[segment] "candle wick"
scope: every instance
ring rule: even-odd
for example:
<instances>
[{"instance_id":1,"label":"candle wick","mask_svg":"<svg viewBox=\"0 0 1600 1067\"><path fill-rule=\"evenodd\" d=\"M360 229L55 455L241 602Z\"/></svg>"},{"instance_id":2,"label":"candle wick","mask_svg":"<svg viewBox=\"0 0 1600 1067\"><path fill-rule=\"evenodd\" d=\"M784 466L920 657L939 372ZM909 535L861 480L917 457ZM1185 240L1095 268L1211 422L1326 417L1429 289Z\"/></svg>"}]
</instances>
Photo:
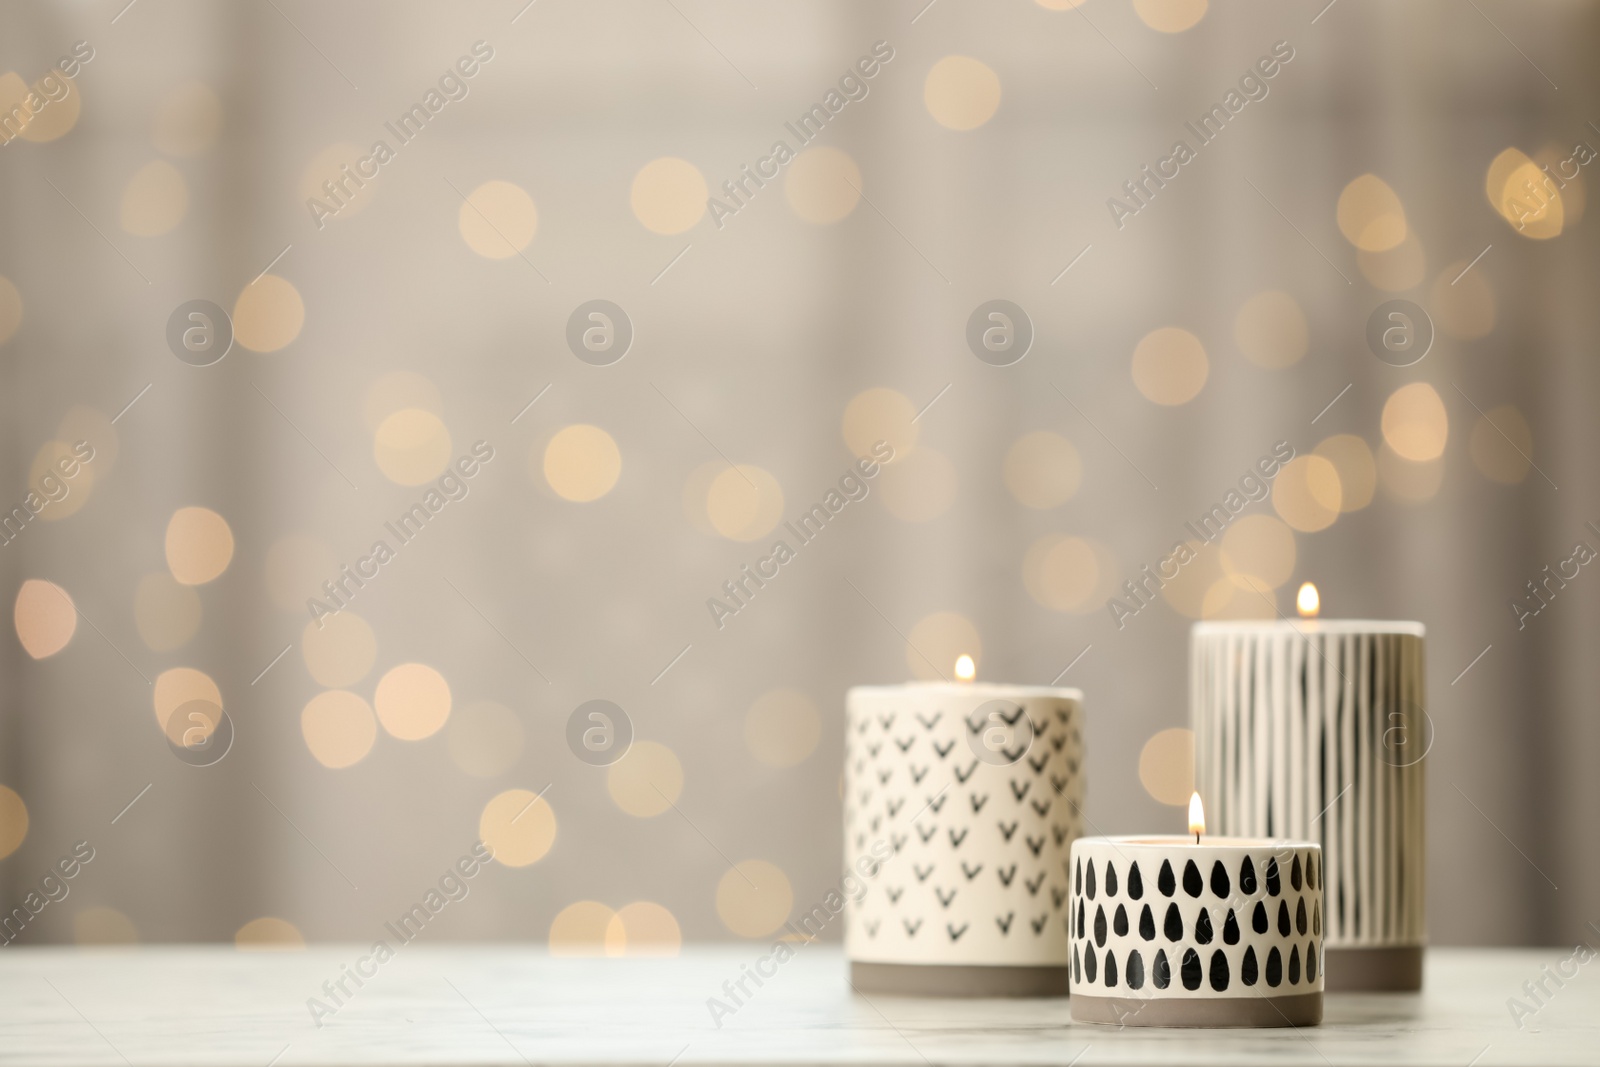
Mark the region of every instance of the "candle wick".
<instances>
[{"instance_id":1,"label":"candle wick","mask_svg":"<svg viewBox=\"0 0 1600 1067\"><path fill-rule=\"evenodd\" d=\"M1200 832L1196 830L1195 837L1195 843L1198 845L1200 842Z\"/></svg>"}]
</instances>

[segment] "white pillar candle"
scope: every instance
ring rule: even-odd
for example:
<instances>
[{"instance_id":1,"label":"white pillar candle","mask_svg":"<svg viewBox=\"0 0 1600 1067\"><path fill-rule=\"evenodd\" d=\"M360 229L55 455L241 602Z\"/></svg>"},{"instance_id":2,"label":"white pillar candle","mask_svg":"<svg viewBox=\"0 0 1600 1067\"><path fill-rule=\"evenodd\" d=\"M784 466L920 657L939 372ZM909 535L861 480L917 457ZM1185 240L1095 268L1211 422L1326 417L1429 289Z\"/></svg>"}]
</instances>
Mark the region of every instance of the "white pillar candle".
<instances>
[{"instance_id":1,"label":"white pillar candle","mask_svg":"<svg viewBox=\"0 0 1600 1067\"><path fill-rule=\"evenodd\" d=\"M1071 939L1071 1007L1074 1021L1126 1025L1221 1027L1311 1026L1321 1021L1323 982L1321 851L1313 842L1234 838L1136 837L1081 837L1072 848Z\"/></svg>"},{"instance_id":2,"label":"white pillar candle","mask_svg":"<svg viewBox=\"0 0 1600 1067\"><path fill-rule=\"evenodd\" d=\"M853 688L848 694L844 824L846 869L862 873L863 892L847 903L846 944L854 987L865 992L984 996L1062 995L1066 992L1068 952L1066 917L1068 849L1080 832L1083 789L1082 697L1078 690L960 682Z\"/></svg>"},{"instance_id":3,"label":"white pillar candle","mask_svg":"<svg viewBox=\"0 0 1600 1067\"><path fill-rule=\"evenodd\" d=\"M1327 985L1330 990L1420 989L1424 941L1424 757L1432 737L1424 709L1423 628L1419 623L1301 619L1196 623L1191 640L1191 709L1196 738L1197 785L1217 832L1225 834L1302 837L1320 841L1327 861Z\"/></svg>"}]
</instances>

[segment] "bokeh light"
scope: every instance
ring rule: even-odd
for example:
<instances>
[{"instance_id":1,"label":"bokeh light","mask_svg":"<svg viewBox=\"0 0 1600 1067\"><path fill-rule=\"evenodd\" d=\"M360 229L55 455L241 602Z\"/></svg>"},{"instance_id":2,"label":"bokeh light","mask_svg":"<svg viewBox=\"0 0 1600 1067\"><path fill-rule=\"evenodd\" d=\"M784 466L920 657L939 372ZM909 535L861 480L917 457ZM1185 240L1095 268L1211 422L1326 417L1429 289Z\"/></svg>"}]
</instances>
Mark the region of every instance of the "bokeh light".
<instances>
[{"instance_id":1,"label":"bokeh light","mask_svg":"<svg viewBox=\"0 0 1600 1067\"><path fill-rule=\"evenodd\" d=\"M1506 148L1491 161L1486 177L1485 192L1492 206L1519 234L1532 239L1546 239L1558 236L1564 228L1565 215L1562 195L1554 179L1546 175L1535 161L1517 148Z\"/></svg>"},{"instance_id":2,"label":"bokeh light","mask_svg":"<svg viewBox=\"0 0 1600 1067\"><path fill-rule=\"evenodd\" d=\"M863 186L861 172L855 161L844 151L828 146L817 146L802 150L789 165L784 182L784 190L789 207L804 221L819 225L827 225L839 222L850 214L858 204Z\"/></svg>"},{"instance_id":3,"label":"bokeh light","mask_svg":"<svg viewBox=\"0 0 1600 1067\"><path fill-rule=\"evenodd\" d=\"M248 921L236 931L234 939L236 947L243 951L290 951L303 949L305 945L304 937L295 925L282 918L267 916Z\"/></svg>"},{"instance_id":4,"label":"bokeh light","mask_svg":"<svg viewBox=\"0 0 1600 1067\"><path fill-rule=\"evenodd\" d=\"M1426 258L1423 246L1410 229L1399 244L1382 251L1357 250L1358 266L1365 279L1377 288L1390 292L1403 292L1419 286L1426 275Z\"/></svg>"},{"instance_id":5,"label":"bokeh light","mask_svg":"<svg viewBox=\"0 0 1600 1067\"><path fill-rule=\"evenodd\" d=\"M1384 406L1381 421L1384 440L1400 457L1416 462L1431 461L1443 454L1448 436L1448 416L1441 398L1433 386L1425 382L1415 382L1401 387L1391 394Z\"/></svg>"},{"instance_id":6,"label":"bokeh light","mask_svg":"<svg viewBox=\"0 0 1600 1067\"><path fill-rule=\"evenodd\" d=\"M544 478L555 493L566 501L589 502L603 497L614 487L620 476L622 463L620 452L613 438L603 429L589 424L575 424L564 427L551 438L543 451L542 468Z\"/></svg>"},{"instance_id":7,"label":"bokeh light","mask_svg":"<svg viewBox=\"0 0 1600 1067\"><path fill-rule=\"evenodd\" d=\"M495 861L509 867L526 867L543 858L553 845L557 834L557 820L549 803L533 791L517 788L499 793L486 804L480 817L478 831L480 840L491 850Z\"/></svg>"},{"instance_id":8,"label":"bokeh light","mask_svg":"<svg viewBox=\"0 0 1600 1067\"><path fill-rule=\"evenodd\" d=\"M1414 461L1401 456L1386 443L1379 448L1377 463L1379 485L1389 498L1402 503L1422 503L1433 499L1442 487L1444 475L1442 458L1425 461Z\"/></svg>"},{"instance_id":9,"label":"bokeh light","mask_svg":"<svg viewBox=\"0 0 1600 1067\"><path fill-rule=\"evenodd\" d=\"M630 203L634 214L641 224L654 233L668 235L685 232L698 223L707 210L708 188L704 176L692 163L678 157L660 157L648 163L637 172L631 186Z\"/></svg>"},{"instance_id":10,"label":"bokeh light","mask_svg":"<svg viewBox=\"0 0 1600 1067\"><path fill-rule=\"evenodd\" d=\"M1133 353L1131 369L1133 380L1140 393L1148 400L1166 406L1182 405L1197 396L1206 383L1209 371L1209 364L1204 347L1195 335L1181 328L1165 327L1150 332L1138 344Z\"/></svg>"},{"instance_id":11,"label":"bokeh light","mask_svg":"<svg viewBox=\"0 0 1600 1067\"><path fill-rule=\"evenodd\" d=\"M181 744L186 733L194 724L188 715L196 709L187 707L201 701L211 709L204 716L211 727L215 725L215 715L223 709L223 698L217 683L205 672L190 667L174 667L161 672L154 681L152 696L154 713L158 725L164 736L177 739ZM204 724L199 724L208 736L210 731ZM180 709L186 709L184 715L175 717Z\"/></svg>"},{"instance_id":12,"label":"bokeh light","mask_svg":"<svg viewBox=\"0 0 1600 1067\"><path fill-rule=\"evenodd\" d=\"M169 570L175 580L186 585L200 585L215 580L228 568L234 554L234 538L228 523L220 514L208 508L197 506L186 506L176 510L168 522L165 537L165 555Z\"/></svg>"},{"instance_id":13,"label":"bokeh light","mask_svg":"<svg viewBox=\"0 0 1600 1067\"><path fill-rule=\"evenodd\" d=\"M925 680L948 680L959 655L969 655L981 668L982 658L982 642L975 624L963 614L953 611L941 611L923 617L910 628L905 656L907 666L914 678Z\"/></svg>"},{"instance_id":14,"label":"bokeh light","mask_svg":"<svg viewBox=\"0 0 1600 1067\"><path fill-rule=\"evenodd\" d=\"M1342 504L1342 489L1337 468L1328 459L1315 455L1302 455L1294 458L1281 469L1273 484L1272 499L1275 512L1293 529L1303 532L1315 532L1327 528L1338 518Z\"/></svg>"},{"instance_id":15,"label":"bokeh light","mask_svg":"<svg viewBox=\"0 0 1600 1067\"><path fill-rule=\"evenodd\" d=\"M401 740L419 740L431 736L444 726L451 714L452 696L448 683L441 673L433 667L419 663L405 663L392 668L382 676L376 687L373 704L380 723L389 734Z\"/></svg>"},{"instance_id":16,"label":"bokeh light","mask_svg":"<svg viewBox=\"0 0 1600 1067\"><path fill-rule=\"evenodd\" d=\"M1408 231L1404 209L1398 196L1387 183L1369 172L1358 177L1345 186L1339 197L1336 210L1337 223L1342 234L1357 249L1372 252L1382 252L1396 247L1403 241Z\"/></svg>"},{"instance_id":17,"label":"bokeh light","mask_svg":"<svg viewBox=\"0 0 1600 1067\"><path fill-rule=\"evenodd\" d=\"M411 370L395 370L383 374L373 380L363 395L362 408L363 420L368 430L375 433L387 418L399 411L410 408L419 409L443 417L443 398L439 388L428 377Z\"/></svg>"},{"instance_id":18,"label":"bokeh light","mask_svg":"<svg viewBox=\"0 0 1600 1067\"><path fill-rule=\"evenodd\" d=\"M347 220L358 214L374 200L379 183L360 176L357 165L369 152L353 142L341 141L329 145L317 152L307 163L302 171L298 185L299 200L306 205L315 202L321 205L315 216L318 227Z\"/></svg>"},{"instance_id":19,"label":"bokeh light","mask_svg":"<svg viewBox=\"0 0 1600 1067\"><path fill-rule=\"evenodd\" d=\"M139 940L137 928L126 914L114 908L103 906L92 906L78 911L73 918L73 938L76 945L87 947L135 946Z\"/></svg>"},{"instance_id":20,"label":"bokeh light","mask_svg":"<svg viewBox=\"0 0 1600 1067\"><path fill-rule=\"evenodd\" d=\"M607 955L660 957L673 957L680 953L683 937L677 920L667 908L654 902L638 901L618 909L609 922L606 934Z\"/></svg>"},{"instance_id":21,"label":"bokeh light","mask_svg":"<svg viewBox=\"0 0 1600 1067\"><path fill-rule=\"evenodd\" d=\"M491 180L480 185L472 191L458 209L458 226L461 237L471 250L487 259L498 260L516 256L528 247L537 231L538 215L533 199L524 189L513 183L501 180Z\"/></svg>"},{"instance_id":22,"label":"bokeh light","mask_svg":"<svg viewBox=\"0 0 1600 1067\"><path fill-rule=\"evenodd\" d=\"M125 232L137 236L157 236L171 231L184 219L188 207L189 197L187 184L181 172L166 160L156 160L145 165L131 176L123 191L120 209L120 225Z\"/></svg>"},{"instance_id":23,"label":"bokeh light","mask_svg":"<svg viewBox=\"0 0 1600 1067\"><path fill-rule=\"evenodd\" d=\"M312 756L324 766L333 769L343 769L358 763L370 752L377 738L377 723L371 706L358 694L345 690L326 690L312 698L301 711L301 728L303 737Z\"/></svg>"},{"instance_id":24,"label":"bokeh light","mask_svg":"<svg viewBox=\"0 0 1600 1067\"><path fill-rule=\"evenodd\" d=\"M14 624L21 646L34 659L43 659L58 653L68 645L76 631L77 615L75 605L68 593L57 584L43 579L27 579L20 585L14 607Z\"/></svg>"},{"instance_id":25,"label":"bokeh light","mask_svg":"<svg viewBox=\"0 0 1600 1067\"><path fill-rule=\"evenodd\" d=\"M1034 541L1024 555L1022 566L1023 583L1032 597L1043 606L1062 612L1083 613L1102 606L1102 593L1111 581L1111 570L1104 565L1105 551L1086 538L1051 534Z\"/></svg>"},{"instance_id":26,"label":"bokeh light","mask_svg":"<svg viewBox=\"0 0 1600 1067\"><path fill-rule=\"evenodd\" d=\"M1294 572L1297 554L1294 532L1287 524L1272 516L1258 513L1240 516L1225 531L1220 543L1220 559L1227 576L1250 576L1269 589L1275 589L1287 582Z\"/></svg>"},{"instance_id":27,"label":"bokeh light","mask_svg":"<svg viewBox=\"0 0 1600 1067\"><path fill-rule=\"evenodd\" d=\"M1355 435L1339 434L1325 439L1316 446L1312 453L1334 464L1341 487L1340 506L1343 513L1361 510L1370 504L1375 493L1377 478L1375 459L1365 439Z\"/></svg>"},{"instance_id":28,"label":"bokeh light","mask_svg":"<svg viewBox=\"0 0 1600 1067\"><path fill-rule=\"evenodd\" d=\"M996 73L980 60L965 55L951 55L938 60L930 69L924 82L924 103L931 117L942 126L957 131L971 130L988 122L998 109L1002 94L1000 81Z\"/></svg>"},{"instance_id":29,"label":"bokeh light","mask_svg":"<svg viewBox=\"0 0 1600 1067\"><path fill-rule=\"evenodd\" d=\"M805 760L816 748L820 737L821 717L815 705L806 695L793 690L779 689L764 693L751 704L744 719L744 738L749 751L760 764L777 768L791 767Z\"/></svg>"},{"instance_id":30,"label":"bokeh light","mask_svg":"<svg viewBox=\"0 0 1600 1067\"><path fill-rule=\"evenodd\" d=\"M1176 807L1187 806L1194 789L1194 760L1195 738L1192 730L1184 728L1169 728L1160 731L1150 737L1141 749L1138 766L1139 779L1146 792L1159 803Z\"/></svg>"},{"instance_id":31,"label":"bokeh light","mask_svg":"<svg viewBox=\"0 0 1600 1067\"><path fill-rule=\"evenodd\" d=\"M842 418L842 432L845 443L855 456L874 459L873 448L880 440L893 449L895 463L902 460L915 448L919 434L919 425L914 421L918 410L907 397L893 389L878 387L865 390L853 397L846 407Z\"/></svg>"},{"instance_id":32,"label":"bokeh light","mask_svg":"<svg viewBox=\"0 0 1600 1067\"><path fill-rule=\"evenodd\" d=\"M683 768L676 754L665 745L652 741L636 740L622 757L607 768L606 785L612 800L625 813L642 818L654 817L670 809L680 796L684 782Z\"/></svg>"},{"instance_id":33,"label":"bokeh light","mask_svg":"<svg viewBox=\"0 0 1600 1067\"><path fill-rule=\"evenodd\" d=\"M50 102L40 111L31 115L21 130L21 135L24 140L41 143L56 140L72 130L76 125L80 116L82 103L81 88L77 80L68 78L58 69L54 69L34 81L32 88L41 97L47 96L42 83L44 77L52 77L66 86L66 94L59 99ZM13 112L9 103L3 109L8 116Z\"/></svg>"},{"instance_id":34,"label":"bokeh light","mask_svg":"<svg viewBox=\"0 0 1600 1067\"><path fill-rule=\"evenodd\" d=\"M403 408L385 417L375 432L373 449L375 462L386 478L399 485L416 486L429 482L440 476L450 464L452 456L452 443L450 435L442 420L434 412L418 408Z\"/></svg>"},{"instance_id":35,"label":"bokeh light","mask_svg":"<svg viewBox=\"0 0 1600 1067\"><path fill-rule=\"evenodd\" d=\"M0 859L7 857L16 851L26 838L30 823L27 807L20 795L8 786L0 785Z\"/></svg>"},{"instance_id":36,"label":"bokeh light","mask_svg":"<svg viewBox=\"0 0 1600 1067\"><path fill-rule=\"evenodd\" d=\"M329 688L340 688L352 685L366 676L376 662L377 646L375 634L367 622L348 608L335 614L321 616L308 622L302 633L301 649L308 671L319 684Z\"/></svg>"},{"instance_id":37,"label":"bokeh light","mask_svg":"<svg viewBox=\"0 0 1600 1067\"><path fill-rule=\"evenodd\" d=\"M626 943L624 937L616 952L609 951L607 934L616 913L611 908L597 901L583 900L566 906L559 911L551 923L548 935L548 947L551 955L557 957L595 957L620 954Z\"/></svg>"},{"instance_id":38,"label":"bokeh light","mask_svg":"<svg viewBox=\"0 0 1600 1067\"><path fill-rule=\"evenodd\" d=\"M787 921L793 905L793 891L788 877L778 866L765 860L749 859L737 863L719 878L715 899L717 913L724 925L738 937L759 938L772 934Z\"/></svg>"},{"instance_id":39,"label":"bokeh light","mask_svg":"<svg viewBox=\"0 0 1600 1067\"><path fill-rule=\"evenodd\" d=\"M299 292L287 279L268 273L244 287L236 300L232 315L234 337L238 344L249 350L262 353L276 351L288 345L298 337L304 324L305 308Z\"/></svg>"},{"instance_id":40,"label":"bokeh light","mask_svg":"<svg viewBox=\"0 0 1600 1067\"><path fill-rule=\"evenodd\" d=\"M1208 10L1208 0L1134 0L1133 6L1140 19L1150 28L1166 33L1180 33L1197 24Z\"/></svg>"},{"instance_id":41,"label":"bokeh light","mask_svg":"<svg viewBox=\"0 0 1600 1067\"><path fill-rule=\"evenodd\" d=\"M763 538L775 528L783 518L784 498L781 487L773 475L762 468L746 464L730 467L723 463L720 471L713 477L706 491L705 511L712 528L720 535L736 541L747 542Z\"/></svg>"},{"instance_id":42,"label":"bokeh light","mask_svg":"<svg viewBox=\"0 0 1600 1067\"><path fill-rule=\"evenodd\" d=\"M1003 478L1008 489L1019 503L1031 508L1043 510L1055 508L1071 499L1081 485L1082 467L1079 455L1072 443L1060 435L1047 431L1034 431L1020 437L1007 452L1003 465Z\"/></svg>"}]
</instances>

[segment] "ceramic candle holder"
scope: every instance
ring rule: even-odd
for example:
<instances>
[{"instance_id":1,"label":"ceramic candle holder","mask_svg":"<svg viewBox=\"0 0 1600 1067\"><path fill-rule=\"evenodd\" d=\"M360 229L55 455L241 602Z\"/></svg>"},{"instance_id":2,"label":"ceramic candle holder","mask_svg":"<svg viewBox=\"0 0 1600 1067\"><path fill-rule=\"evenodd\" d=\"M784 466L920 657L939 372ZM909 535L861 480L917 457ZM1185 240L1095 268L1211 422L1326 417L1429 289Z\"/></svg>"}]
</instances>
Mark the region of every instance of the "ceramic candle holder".
<instances>
[{"instance_id":1,"label":"ceramic candle holder","mask_svg":"<svg viewBox=\"0 0 1600 1067\"><path fill-rule=\"evenodd\" d=\"M1086 837L1074 843L1071 858L1071 1005L1073 1021L1147 1026L1258 1027L1314 1025L1321 1021L1323 1004L1321 854L1318 846L1308 842L1220 838L1166 837Z\"/></svg>"},{"instance_id":2,"label":"ceramic candle holder","mask_svg":"<svg viewBox=\"0 0 1600 1067\"><path fill-rule=\"evenodd\" d=\"M1196 738L1196 780L1212 828L1221 834L1319 839L1327 862L1327 986L1329 990L1413 990L1421 987L1424 939L1424 758L1433 735L1424 710L1423 627L1416 623L1308 619L1270 622L1206 622L1194 626L1191 643L1191 709Z\"/></svg>"},{"instance_id":3,"label":"ceramic candle holder","mask_svg":"<svg viewBox=\"0 0 1600 1067\"><path fill-rule=\"evenodd\" d=\"M867 871L864 894L847 906L846 945L854 987L863 992L966 996L1065 995L1067 985L1066 858L1080 827L1084 785L1081 694L1077 690L978 683L858 687L848 693L844 828L847 869Z\"/></svg>"}]
</instances>

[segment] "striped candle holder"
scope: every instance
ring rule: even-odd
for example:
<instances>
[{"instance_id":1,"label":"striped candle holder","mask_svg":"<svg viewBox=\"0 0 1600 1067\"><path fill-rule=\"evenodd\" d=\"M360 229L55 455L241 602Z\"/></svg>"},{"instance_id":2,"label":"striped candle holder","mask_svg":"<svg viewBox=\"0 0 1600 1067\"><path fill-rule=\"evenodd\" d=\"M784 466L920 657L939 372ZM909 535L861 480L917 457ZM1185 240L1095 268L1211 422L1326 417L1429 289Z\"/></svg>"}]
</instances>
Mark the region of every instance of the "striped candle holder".
<instances>
[{"instance_id":1,"label":"striped candle holder","mask_svg":"<svg viewBox=\"0 0 1600 1067\"><path fill-rule=\"evenodd\" d=\"M1424 709L1423 626L1408 622L1303 620L1196 623L1191 639L1191 712L1195 732L1197 785L1213 828L1224 834L1301 837L1320 841L1326 861L1327 986L1330 991L1420 989L1424 940L1424 757L1433 737Z\"/></svg>"}]
</instances>

